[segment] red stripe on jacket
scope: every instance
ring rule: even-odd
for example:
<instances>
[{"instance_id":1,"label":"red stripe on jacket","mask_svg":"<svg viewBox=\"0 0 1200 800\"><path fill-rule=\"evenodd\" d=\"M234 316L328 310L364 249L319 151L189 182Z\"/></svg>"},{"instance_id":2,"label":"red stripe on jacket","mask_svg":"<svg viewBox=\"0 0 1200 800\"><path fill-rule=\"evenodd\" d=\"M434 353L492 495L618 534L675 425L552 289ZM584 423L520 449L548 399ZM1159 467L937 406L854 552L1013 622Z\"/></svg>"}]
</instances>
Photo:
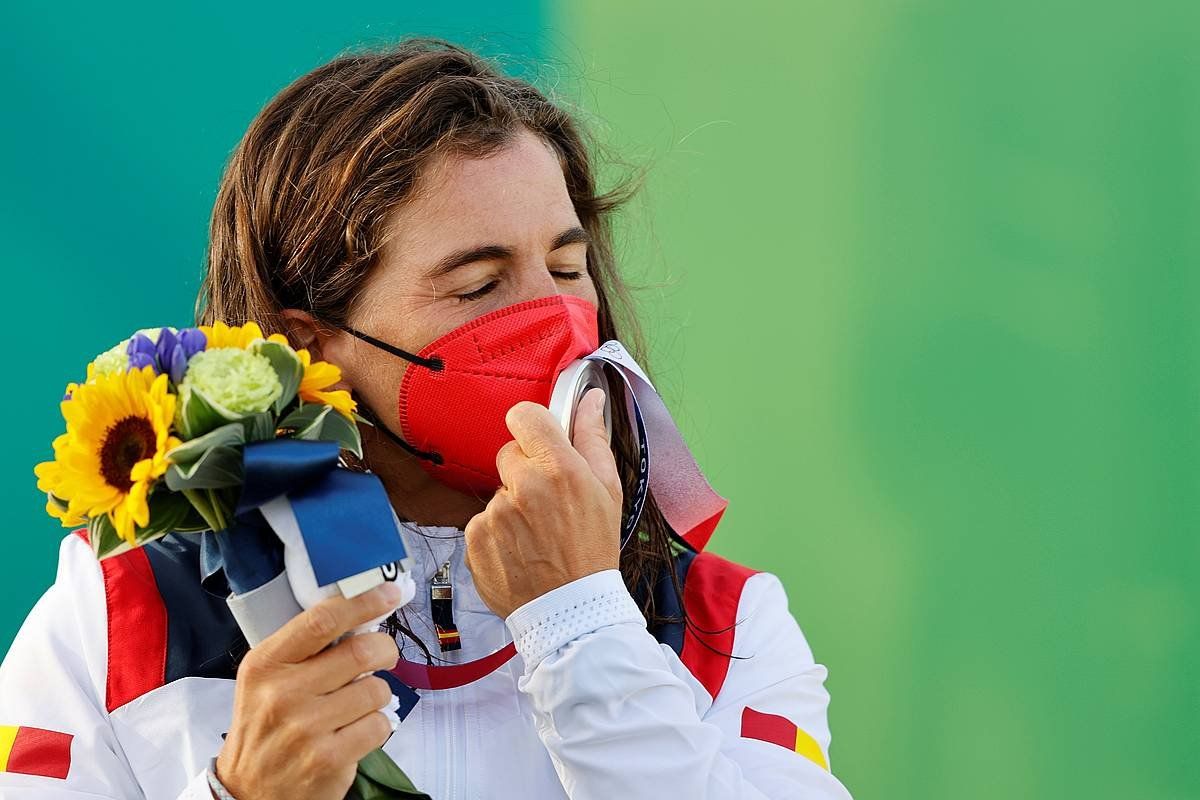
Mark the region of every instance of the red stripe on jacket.
<instances>
[{"instance_id":1,"label":"red stripe on jacket","mask_svg":"<svg viewBox=\"0 0 1200 800\"><path fill-rule=\"evenodd\" d=\"M698 553L689 567L685 578L683 605L693 624L686 625L680 659L715 700L726 678L730 660L727 654L732 652L735 635L734 623L745 582L759 571L727 560L709 551ZM713 633L697 632L693 625L699 628Z\"/></svg>"},{"instance_id":2,"label":"red stripe on jacket","mask_svg":"<svg viewBox=\"0 0 1200 800\"><path fill-rule=\"evenodd\" d=\"M146 693L165 684L167 649L167 613L147 555L140 547L100 561L106 596L108 665L107 669L106 708L110 712ZM80 529L73 532L89 543L88 529Z\"/></svg>"},{"instance_id":3,"label":"red stripe on jacket","mask_svg":"<svg viewBox=\"0 0 1200 800\"><path fill-rule=\"evenodd\" d=\"M61 779L65 779L69 773L72 735L60 732L29 726L19 726L8 755L7 763L3 771Z\"/></svg>"},{"instance_id":4,"label":"red stripe on jacket","mask_svg":"<svg viewBox=\"0 0 1200 800\"><path fill-rule=\"evenodd\" d=\"M743 709L741 724L741 733L743 737L755 739L779 745L794 751L797 744L797 726L784 716L761 712L748 706Z\"/></svg>"}]
</instances>

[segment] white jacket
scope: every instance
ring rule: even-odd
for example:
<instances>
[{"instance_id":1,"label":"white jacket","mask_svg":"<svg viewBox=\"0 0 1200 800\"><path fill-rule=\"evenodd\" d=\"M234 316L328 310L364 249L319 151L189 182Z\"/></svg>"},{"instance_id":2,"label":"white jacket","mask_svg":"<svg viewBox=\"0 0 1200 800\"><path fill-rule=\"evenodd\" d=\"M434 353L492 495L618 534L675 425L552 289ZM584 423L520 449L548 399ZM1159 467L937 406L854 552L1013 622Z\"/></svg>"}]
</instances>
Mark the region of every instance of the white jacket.
<instances>
[{"instance_id":1,"label":"white jacket","mask_svg":"<svg viewBox=\"0 0 1200 800\"><path fill-rule=\"evenodd\" d=\"M518 655L497 671L457 689L427 690L383 747L420 788L436 800L468 798L604 800L673 797L691 800L848 799L849 793L829 771L826 676L788 609L785 591L773 573L749 571L705 553L706 564L722 566L688 582L694 597L718 598L737 616L732 661L698 657L706 648L690 649L699 681L672 647L655 639L616 569L595 573L545 594L501 620L481 602L466 568L460 529L425 527L403 531L419 593L404 612L410 628L447 664L477 659L515 640ZM226 645L203 640L214 611L180 610L178 597L188 597L188 574L151 569L141 551L103 570L81 536L68 534L61 542L57 578L27 617L0 669L0 769L0 798L18 800L87 800L129 798L210 800L204 772L230 725L234 687ZM444 561L451 562L454 617L463 649L440 654L429 613L429 582ZM425 663L417 646L401 635L401 658ZM124 665L110 675L109 663Z\"/></svg>"}]
</instances>

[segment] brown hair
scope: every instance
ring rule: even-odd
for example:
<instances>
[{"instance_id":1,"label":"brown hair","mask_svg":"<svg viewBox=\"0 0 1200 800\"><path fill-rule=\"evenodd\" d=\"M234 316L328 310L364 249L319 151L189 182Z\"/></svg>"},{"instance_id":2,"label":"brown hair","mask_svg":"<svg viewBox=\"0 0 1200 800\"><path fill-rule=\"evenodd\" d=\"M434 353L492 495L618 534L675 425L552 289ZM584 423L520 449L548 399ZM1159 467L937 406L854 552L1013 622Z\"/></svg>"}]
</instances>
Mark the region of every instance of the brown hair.
<instances>
[{"instance_id":1,"label":"brown hair","mask_svg":"<svg viewBox=\"0 0 1200 800\"><path fill-rule=\"evenodd\" d=\"M196 308L200 324L258 322L267 330L284 330L279 311L297 307L331 323L343 324L384 244L384 223L394 209L410 197L422 169L434 157L452 151L484 156L506 145L523 127L542 137L557 152L576 213L591 239L587 265L599 295L600 339L620 338L640 360L646 356L627 289L618 275L613 254L610 214L630 193L628 187L607 193L598 192L586 141L571 116L527 82L503 75L479 56L439 39L409 39L382 51L345 54L299 78L273 98L254 119L232 155L222 179L212 215L206 273ZM620 568L630 593L639 598L650 627L681 620L656 614L653 588L668 575L678 597L670 530L651 494L639 525L646 537L633 536L622 553ZM614 450L627 488L636 478L636 444L625 416L617 413Z\"/></svg>"}]
</instances>

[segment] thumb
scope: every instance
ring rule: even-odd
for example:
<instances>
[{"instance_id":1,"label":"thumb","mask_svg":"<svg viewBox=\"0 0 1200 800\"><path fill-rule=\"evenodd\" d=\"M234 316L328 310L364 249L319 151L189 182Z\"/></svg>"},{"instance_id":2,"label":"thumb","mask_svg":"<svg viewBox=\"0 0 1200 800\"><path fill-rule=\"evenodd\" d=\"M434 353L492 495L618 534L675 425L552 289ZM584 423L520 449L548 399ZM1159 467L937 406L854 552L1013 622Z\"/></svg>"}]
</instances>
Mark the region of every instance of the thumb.
<instances>
[{"instance_id":1,"label":"thumb","mask_svg":"<svg viewBox=\"0 0 1200 800\"><path fill-rule=\"evenodd\" d=\"M605 487L614 500L620 501L622 494L621 483L613 453L610 446L604 420L605 394L603 389L595 387L586 392L580 403L575 416L572 444L587 462L593 473Z\"/></svg>"}]
</instances>

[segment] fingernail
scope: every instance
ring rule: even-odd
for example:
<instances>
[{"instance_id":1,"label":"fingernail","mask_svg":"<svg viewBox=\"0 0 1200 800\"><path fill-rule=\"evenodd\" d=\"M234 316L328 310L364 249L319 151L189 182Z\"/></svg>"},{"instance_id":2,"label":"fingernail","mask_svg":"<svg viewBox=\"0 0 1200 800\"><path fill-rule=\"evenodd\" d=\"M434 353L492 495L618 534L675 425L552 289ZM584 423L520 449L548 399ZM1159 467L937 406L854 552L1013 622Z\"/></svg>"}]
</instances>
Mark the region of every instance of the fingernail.
<instances>
[{"instance_id":1,"label":"fingernail","mask_svg":"<svg viewBox=\"0 0 1200 800\"><path fill-rule=\"evenodd\" d=\"M380 592L384 599L390 603L394 603L399 601L402 595L401 587L395 582L389 581L382 584Z\"/></svg>"}]
</instances>

